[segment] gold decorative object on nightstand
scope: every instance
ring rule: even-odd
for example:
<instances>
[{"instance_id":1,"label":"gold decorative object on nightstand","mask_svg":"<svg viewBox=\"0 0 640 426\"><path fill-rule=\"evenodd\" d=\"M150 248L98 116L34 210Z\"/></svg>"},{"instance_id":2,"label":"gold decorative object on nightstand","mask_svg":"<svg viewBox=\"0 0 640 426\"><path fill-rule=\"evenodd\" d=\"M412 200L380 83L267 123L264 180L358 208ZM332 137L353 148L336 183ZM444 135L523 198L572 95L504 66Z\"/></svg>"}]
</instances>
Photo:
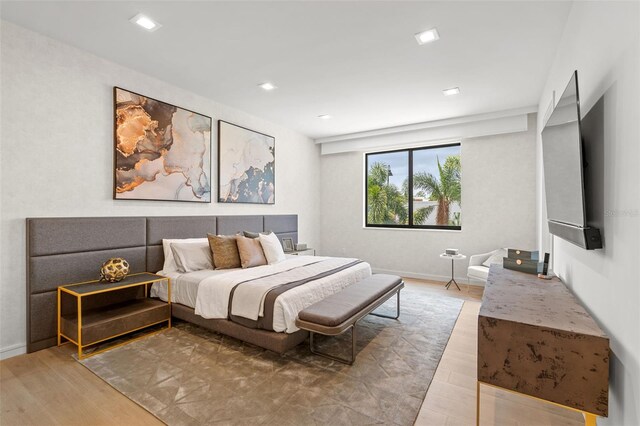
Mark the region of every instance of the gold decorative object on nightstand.
<instances>
[{"instance_id":1,"label":"gold decorative object on nightstand","mask_svg":"<svg viewBox=\"0 0 640 426\"><path fill-rule=\"evenodd\" d=\"M101 278L100 281L105 281L113 283L118 282L124 279L128 274L130 270L129 263L125 259L121 258L111 258L102 264L100 271Z\"/></svg>"}]
</instances>

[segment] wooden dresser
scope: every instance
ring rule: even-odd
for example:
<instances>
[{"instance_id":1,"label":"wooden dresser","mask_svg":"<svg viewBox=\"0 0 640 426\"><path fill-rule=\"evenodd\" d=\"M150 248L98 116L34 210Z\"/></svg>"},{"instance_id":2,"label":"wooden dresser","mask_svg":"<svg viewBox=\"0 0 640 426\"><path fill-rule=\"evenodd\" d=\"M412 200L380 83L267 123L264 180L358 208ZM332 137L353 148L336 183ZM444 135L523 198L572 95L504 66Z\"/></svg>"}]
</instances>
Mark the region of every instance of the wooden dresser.
<instances>
[{"instance_id":1,"label":"wooden dresser","mask_svg":"<svg viewBox=\"0 0 640 426\"><path fill-rule=\"evenodd\" d=\"M480 417L480 384L486 384L545 400L584 413L586 425L595 425L596 416L608 416L609 339L566 286L557 277L549 281L540 279L533 275L505 269L498 265L491 265L478 320L478 363L477 367L478 387L478 424Z\"/></svg>"}]
</instances>

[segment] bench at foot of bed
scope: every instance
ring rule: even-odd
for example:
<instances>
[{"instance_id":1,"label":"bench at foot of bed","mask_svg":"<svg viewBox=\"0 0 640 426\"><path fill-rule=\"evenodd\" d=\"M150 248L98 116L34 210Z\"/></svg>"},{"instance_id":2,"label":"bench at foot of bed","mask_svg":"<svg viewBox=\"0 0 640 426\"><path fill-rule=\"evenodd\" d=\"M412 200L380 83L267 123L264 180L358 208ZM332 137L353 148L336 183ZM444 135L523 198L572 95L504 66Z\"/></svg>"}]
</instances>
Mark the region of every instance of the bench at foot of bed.
<instances>
[{"instance_id":1,"label":"bench at foot of bed","mask_svg":"<svg viewBox=\"0 0 640 426\"><path fill-rule=\"evenodd\" d=\"M297 327L310 332L310 349L312 353L351 365L355 361L356 353L356 323L368 314L394 319L398 318L400 314L400 290L404 287L404 283L400 277L386 274L375 274L328 297L306 308L299 313L296 322ZM332 336L340 335L350 329L352 333L352 353L350 359L341 358L316 350L314 346L314 333ZM397 311L395 316L390 316L378 314L372 312L395 294L397 298Z\"/></svg>"}]
</instances>

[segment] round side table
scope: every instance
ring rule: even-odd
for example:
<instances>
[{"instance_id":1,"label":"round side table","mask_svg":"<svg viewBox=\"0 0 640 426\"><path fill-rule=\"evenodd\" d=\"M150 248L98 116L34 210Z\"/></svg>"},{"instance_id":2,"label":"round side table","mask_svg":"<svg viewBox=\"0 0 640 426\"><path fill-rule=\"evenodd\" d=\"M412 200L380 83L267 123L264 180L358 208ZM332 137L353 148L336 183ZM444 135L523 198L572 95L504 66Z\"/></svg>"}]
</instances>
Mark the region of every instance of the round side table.
<instances>
[{"instance_id":1,"label":"round side table","mask_svg":"<svg viewBox=\"0 0 640 426\"><path fill-rule=\"evenodd\" d=\"M461 291L460 286L459 288L458 284L454 278L454 261L457 260L461 260L466 259L467 256L462 254L454 255L447 255L446 253L442 253L441 255L440 253L440 258L446 259L450 259L451 261L451 278L444 287L448 290L451 285L451 284L455 284L459 291Z\"/></svg>"}]
</instances>

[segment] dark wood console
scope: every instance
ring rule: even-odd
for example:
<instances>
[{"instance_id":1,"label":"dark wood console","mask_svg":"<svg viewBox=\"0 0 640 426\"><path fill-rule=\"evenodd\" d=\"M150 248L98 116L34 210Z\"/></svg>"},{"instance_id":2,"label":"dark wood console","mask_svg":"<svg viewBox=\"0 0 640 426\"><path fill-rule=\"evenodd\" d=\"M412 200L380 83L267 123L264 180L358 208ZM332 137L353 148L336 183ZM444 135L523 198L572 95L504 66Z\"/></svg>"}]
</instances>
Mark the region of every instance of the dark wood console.
<instances>
[{"instance_id":1,"label":"dark wood console","mask_svg":"<svg viewBox=\"0 0 640 426\"><path fill-rule=\"evenodd\" d=\"M596 416L608 416L609 339L566 286L557 278L548 281L540 279L533 275L505 269L498 265L491 265L478 320L478 363L477 367L478 389L478 423L480 414L479 410L480 384L491 385L551 402L584 413L586 425L595 425Z\"/></svg>"}]
</instances>

